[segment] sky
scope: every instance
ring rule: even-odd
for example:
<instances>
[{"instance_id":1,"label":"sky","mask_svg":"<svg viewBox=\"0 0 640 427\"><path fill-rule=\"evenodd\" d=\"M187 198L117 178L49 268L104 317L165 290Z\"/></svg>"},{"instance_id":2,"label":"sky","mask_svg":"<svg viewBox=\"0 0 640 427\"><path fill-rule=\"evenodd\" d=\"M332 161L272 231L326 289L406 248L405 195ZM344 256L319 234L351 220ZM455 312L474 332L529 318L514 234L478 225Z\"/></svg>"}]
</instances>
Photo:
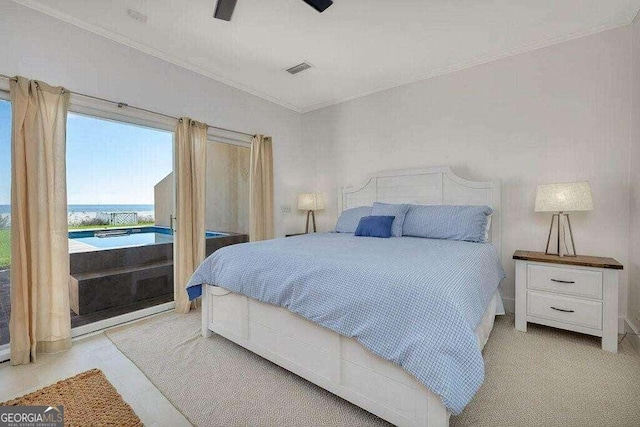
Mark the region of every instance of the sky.
<instances>
[{"instance_id":1,"label":"sky","mask_svg":"<svg viewBox=\"0 0 640 427\"><path fill-rule=\"evenodd\" d=\"M172 171L172 133L69 113L67 123L67 194L68 204L154 204L154 185ZM0 100L0 204L10 204L10 104Z\"/></svg>"},{"instance_id":2,"label":"sky","mask_svg":"<svg viewBox=\"0 0 640 427\"><path fill-rule=\"evenodd\" d=\"M10 165L11 147L10 149L11 131L11 106L9 102L0 99L0 204L10 204L10 182L11 178Z\"/></svg>"}]
</instances>

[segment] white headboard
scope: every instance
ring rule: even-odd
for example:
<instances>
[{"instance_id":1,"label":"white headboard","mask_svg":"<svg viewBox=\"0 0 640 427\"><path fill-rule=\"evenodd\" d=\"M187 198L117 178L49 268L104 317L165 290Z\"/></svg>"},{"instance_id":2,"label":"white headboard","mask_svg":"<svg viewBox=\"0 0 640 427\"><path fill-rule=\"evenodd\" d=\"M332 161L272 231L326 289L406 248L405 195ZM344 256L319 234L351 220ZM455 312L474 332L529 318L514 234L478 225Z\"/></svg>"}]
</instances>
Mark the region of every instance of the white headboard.
<instances>
[{"instance_id":1,"label":"white headboard","mask_svg":"<svg viewBox=\"0 0 640 427\"><path fill-rule=\"evenodd\" d=\"M501 255L501 190L499 180L485 182L469 181L454 174L449 166L420 169L411 169L380 172L369 176L364 185L357 187L343 188L339 207L340 211L360 206L371 206L373 202L396 203L406 203L432 205L487 205L493 208L494 212L491 219L491 240Z\"/></svg>"}]
</instances>

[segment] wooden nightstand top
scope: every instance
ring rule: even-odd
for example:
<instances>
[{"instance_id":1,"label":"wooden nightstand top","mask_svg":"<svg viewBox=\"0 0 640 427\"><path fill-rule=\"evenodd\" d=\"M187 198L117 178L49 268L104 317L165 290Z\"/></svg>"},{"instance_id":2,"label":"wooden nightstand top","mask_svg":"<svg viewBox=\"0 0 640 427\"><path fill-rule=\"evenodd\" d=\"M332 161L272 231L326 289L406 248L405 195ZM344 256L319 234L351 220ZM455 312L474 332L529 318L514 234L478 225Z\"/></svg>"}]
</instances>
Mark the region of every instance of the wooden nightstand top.
<instances>
[{"instance_id":1,"label":"wooden nightstand top","mask_svg":"<svg viewBox=\"0 0 640 427\"><path fill-rule=\"evenodd\" d=\"M574 257L560 257L557 255L547 255L543 252L526 251L522 250L516 250L513 255L513 259L560 264L569 265L585 266L590 267L611 269L622 270L624 266L614 259L613 258L588 256L581 255Z\"/></svg>"}]
</instances>

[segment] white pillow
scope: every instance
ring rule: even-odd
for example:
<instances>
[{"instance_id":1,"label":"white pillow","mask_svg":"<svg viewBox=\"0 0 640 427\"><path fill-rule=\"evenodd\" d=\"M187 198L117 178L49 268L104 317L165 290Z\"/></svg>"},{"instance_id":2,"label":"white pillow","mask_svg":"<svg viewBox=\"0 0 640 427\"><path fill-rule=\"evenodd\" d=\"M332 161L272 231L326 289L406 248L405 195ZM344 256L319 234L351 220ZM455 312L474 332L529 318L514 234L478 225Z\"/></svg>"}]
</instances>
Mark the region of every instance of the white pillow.
<instances>
[{"instance_id":1,"label":"white pillow","mask_svg":"<svg viewBox=\"0 0 640 427\"><path fill-rule=\"evenodd\" d=\"M485 229L485 233L484 242L490 242L491 240L491 234L490 232L492 220L492 214L487 216L487 221Z\"/></svg>"},{"instance_id":2,"label":"white pillow","mask_svg":"<svg viewBox=\"0 0 640 427\"><path fill-rule=\"evenodd\" d=\"M358 225L361 218L366 216L370 216L372 211L372 206L364 206L362 207L352 208L343 211L340 216L335 227L335 231L339 233L354 233Z\"/></svg>"}]
</instances>

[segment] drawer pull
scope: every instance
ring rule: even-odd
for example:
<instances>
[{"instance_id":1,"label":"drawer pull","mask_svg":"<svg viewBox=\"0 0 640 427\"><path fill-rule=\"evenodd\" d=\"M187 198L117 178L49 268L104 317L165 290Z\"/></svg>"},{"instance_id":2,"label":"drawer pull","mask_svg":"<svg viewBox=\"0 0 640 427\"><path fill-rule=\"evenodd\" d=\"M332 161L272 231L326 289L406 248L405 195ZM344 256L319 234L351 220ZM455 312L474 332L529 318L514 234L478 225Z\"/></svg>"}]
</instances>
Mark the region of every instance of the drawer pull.
<instances>
[{"instance_id":1,"label":"drawer pull","mask_svg":"<svg viewBox=\"0 0 640 427\"><path fill-rule=\"evenodd\" d=\"M573 284L576 282L574 281L570 281L555 279L552 278L551 281L559 283L569 284Z\"/></svg>"},{"instance_id":2,"label":"drawer pull","mask_svg":"<svg viewBox=\"0 0 640 427\"><path fill-rule=\"evenodd\" d=\"M554 310L562 312L571 313L576 312L573 310L562 309L551 306L550 308Z\"/></svg>"}]
</instances>

